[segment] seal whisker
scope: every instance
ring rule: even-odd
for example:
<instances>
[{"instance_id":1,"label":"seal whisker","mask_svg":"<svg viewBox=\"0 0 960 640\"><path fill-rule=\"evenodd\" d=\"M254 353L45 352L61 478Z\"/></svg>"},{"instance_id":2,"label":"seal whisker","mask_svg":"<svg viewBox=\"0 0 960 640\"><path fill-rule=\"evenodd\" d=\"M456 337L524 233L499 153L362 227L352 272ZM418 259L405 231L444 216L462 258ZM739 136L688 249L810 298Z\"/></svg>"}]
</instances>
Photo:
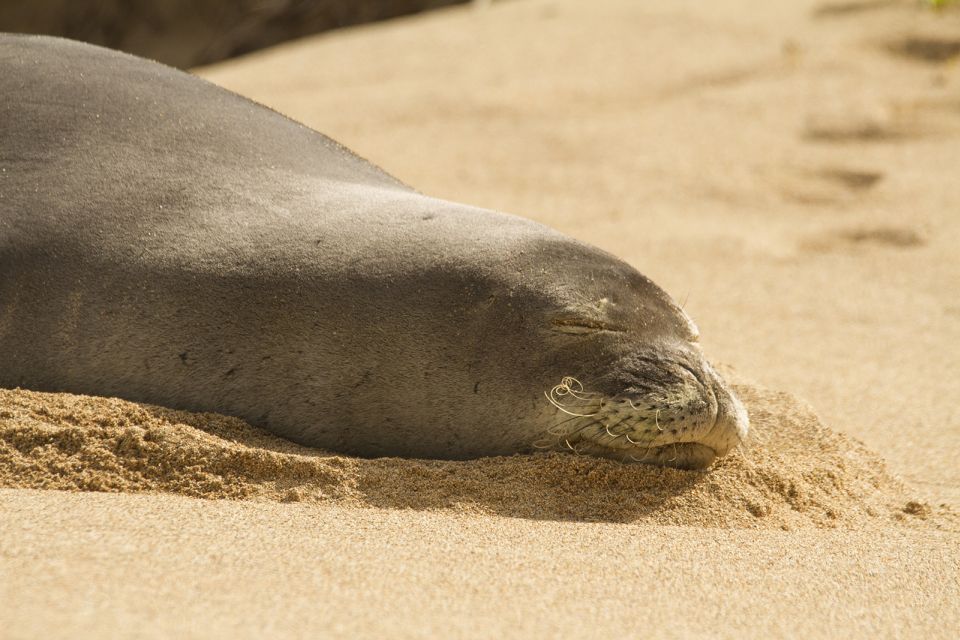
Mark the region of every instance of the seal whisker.
<instances>
[{"instance_id":1,"label":"seal whisker","mask_svg":"<svg viewBox=\"0 0 960 640\"><path fill-rule=\"evenodd\" d=\"M551 391L551 395L555 395L561 397L569 395L580 400L591 400L601 396L601 394L594 392L590 392L584 391L583 385L576 379L565 375L562 379L560 384L554 386Z\"/></svg>"},{"instance_id":2,"label":"seal whisker","mask_svg":"<svg viewBox=\"0 0 960 640\"><path fill-rule=\"evenodd\" d=\"M598 424L598 420L588 420L578 428L570 430L565 430L558 428L573 421L581 419L580 416L564 420L547 430L547 432L556 437L570 436L575 435L592 426Z\"/></svg>"},{"instance_id":3,"label":"seal whisker","mask_svg":"<svg viewBox=\"0 0 960 640\"><path fill-rule=\"evenodd\" d=\"M599 423L595 420L591 420L574 429L568 431L558 430L555 427L548 431L549 434L557 438L557 444L563 442L569 449L571 446L569 442L572 439L579 439L580 434L587 429Z\"/></svg>"},{"instance_id":4,"label":"seal whisker","mask_svg":"<svg viewBox=\"0 0 960 640\"><path fill-rule=\"evenodd\" d=\"M615 438L626 436L626 431L619 433L613 433L612 430L617 428L622 424L629 421L631 417L625 417L616 422L608 427L605 424L605 428L607 428L607 432L611 434Z\"/></svg>"},{"instance_id":5,"label":"seal whisker","mask_svg":"<svg viewBox=\"0 0 960 640\"><path fill-rule=\"evenodd\" d=\"M554 425L554 428L558 426L572 422L579 419L583 417L594 417L592 416L574 416L562 420Z\"/></svg>"},{"instance_id":6,"label":"seal whisker","mask_svg":"<svg viewBox=\"0 0 960 640\"><path fill-rule=\"evenodd\" d=\"M564 434L567 437L571 437L580 435L585 430L595 426L600 422L595 420L587 423L583 425L577 429Z\"/></svg>"},{"instance_id":7,"label":"seal whisker","mask_svg":"<svg viewBox=\"0 0 960 640\"><path fill-rule=\"evenodd\" d=\"M561 383L553 388L553 393L559 396L569 395L581 400L586 400L598 397L600 394L593 392L585 392L582 383L578 380L569 376L562 377Z\"/></svg>"},{"instance_id":8,"label":"seal whisker","mask_svg":"<svg viewBox=\"0 0 960 640\"><path fill-rule=\"evenodd\" d=\"M559 410L569 415L577 417L592 417L598 414L596 412L588 414L581 414L570 411L565 408L549 394L545 390L544 395L552 405Z\"/></svg>"},{"instance_id":9,"label":"seal whisker","mask_svg":"<svg viewBox=\"0 0 960 640\"><path fill-rule=\"evenodd\" d=\"M643 456L641 458L637 458L631 454L628 454L631 459L635 462L643 462L649 459L650 447L648 447L644 452Z\"/></svg>"}]
</instances>

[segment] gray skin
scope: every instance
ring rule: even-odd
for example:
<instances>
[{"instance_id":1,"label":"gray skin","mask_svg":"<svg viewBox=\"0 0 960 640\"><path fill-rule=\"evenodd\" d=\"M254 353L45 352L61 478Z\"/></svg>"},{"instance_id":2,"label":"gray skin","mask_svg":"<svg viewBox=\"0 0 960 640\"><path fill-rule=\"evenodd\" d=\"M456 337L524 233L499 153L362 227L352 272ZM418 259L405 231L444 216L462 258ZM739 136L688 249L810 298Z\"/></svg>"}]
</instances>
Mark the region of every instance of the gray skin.
<instances>
[{"instance_id":1,"label":"gray skin","mask_svg":"<svg viewBox=\"0 0 960 640\"><path fill-rule=\"evenodd\" d=\"M302 444L355 455L463 459L552 448L688 468L702 468L743 440L748 426L745 411L701 353L695 326L666 293L622 260L529 220L421 195L316 131L188 74L139 58L64 39L0 34L0 386L118 397L184 409L234 415Z\"/></svg>"}]
</instances>

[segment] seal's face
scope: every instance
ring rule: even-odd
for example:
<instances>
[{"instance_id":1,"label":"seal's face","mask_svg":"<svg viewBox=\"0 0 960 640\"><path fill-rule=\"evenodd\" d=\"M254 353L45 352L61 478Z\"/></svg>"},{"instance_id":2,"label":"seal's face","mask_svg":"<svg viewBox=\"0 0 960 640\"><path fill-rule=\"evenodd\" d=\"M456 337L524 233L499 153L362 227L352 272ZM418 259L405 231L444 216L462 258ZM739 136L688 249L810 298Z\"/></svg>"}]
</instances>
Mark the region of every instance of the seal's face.
<instances>
[{"instance_id":1,"label":"seal's face","mask_svg":"<svg viewBox=\"0 0 960 640\"><path fill-rule=\"evenodd\" d=\"M553 320L554 329L568 339L566 363L576 362L567 375L543 392L554 410L548 436L537 446L569 448L576 452L618 459L691 469L702 469L743 441L749 427L745 409L713 367L707 362L699 345L699 333L694 323L665 292L627 265L607 259L605 276L594 279L591 287L580 286L578 299L569 301ZM601 368L589 358L603 352L608 358Z\"/></svg>"}]
</instances>

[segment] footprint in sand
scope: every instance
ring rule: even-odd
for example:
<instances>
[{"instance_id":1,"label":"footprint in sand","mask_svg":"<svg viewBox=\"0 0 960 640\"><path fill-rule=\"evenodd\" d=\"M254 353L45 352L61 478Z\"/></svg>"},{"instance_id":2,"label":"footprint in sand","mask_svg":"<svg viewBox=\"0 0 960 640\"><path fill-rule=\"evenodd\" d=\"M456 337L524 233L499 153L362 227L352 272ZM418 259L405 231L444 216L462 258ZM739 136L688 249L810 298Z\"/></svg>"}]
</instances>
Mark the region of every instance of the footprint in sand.
<instances>
[{"instance_id":1,"label":"footprint in sand","mask_svg":"<svg viewBox=\"0 0 960 640\"><path fill-rule=\"evenodd\" d=\"M883 47L894 55L912 60L930 64L941 64L949 62L960 56L960 38L917 35L913 35L886 42Z\"/></svg>"},{"instance_id":2,"label":"footprint in sand","mask_svg":"<svg viewBox=\"0 0 960 640\"><path fill-rule=\"evenodd\" d=\"M855 170L840 168L829 168L818 171L814 175L826 181L838 184L851 191L859 192L868 190L874 187L884 176L883 172Z\"/></svg>"},{"instance_id":3,"label":"footprint in sand","mask_svg":"<svg viewBox=\"0 0 960 640\"><path fill-rule=\"evenodd\" d=\"M906 227L884 226L867 227L865 226L825 231L809 236L800 242L800 247L802 251L817 253L824 253L854 248L878 247L882 248L903 249L917 248L925 245L926 241L920 233L915 230Z\"/></svg>"},{"instance_id":4,"label":"footprint in sand","mask_svg":"<svg viewBox=\"0 0 960 640\"><path fill-rule=\"evenodd\" d=\"M890 118L879 118L860 115L840 116L817 115L809 118L801 135L804 140L819 143L868 143L898 141L909 138L919 137L922 133L915 128L904 123L893 122Z\"/></svg>"},{"instance_id":5,"label":"footprint in sand","mask_svg":"<svg viewBox=\"0 0 960 640\"><path fill-rule=\"evenodd\" d=\"M858 15L866 12L885 8L897 4L896 0L867 0L856 2L838 2L819 5L813 9L812 14L813 18L833 18Z\"/></svg>"},{"instance_id":6,"label":"footprint in sand","mask_svg":"<svg viewBox=\"0 0 960 640\"><path fill-rule=\"evenodd\" d=\"M781 196L786 200L806 205L840 205L861 200L885 178L884 173L878 171L831 166L814 170L802 169L783 171L779 172L775 179L775 184Z\"/></svg>"}]
</instances>

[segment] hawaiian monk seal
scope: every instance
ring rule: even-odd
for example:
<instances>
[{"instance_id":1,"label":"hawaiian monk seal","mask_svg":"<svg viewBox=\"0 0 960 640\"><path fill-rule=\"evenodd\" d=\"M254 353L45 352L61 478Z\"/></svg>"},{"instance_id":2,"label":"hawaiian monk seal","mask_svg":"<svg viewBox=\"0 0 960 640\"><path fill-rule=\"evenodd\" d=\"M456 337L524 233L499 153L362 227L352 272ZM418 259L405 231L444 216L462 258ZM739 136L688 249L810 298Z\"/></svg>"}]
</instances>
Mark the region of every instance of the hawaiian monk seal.
<instances>
[{"instance_id":1,"label":"hawaiian monk seal","mask_svg":"<svg viewBox=\"0 0 960 640\"><path fill-rule=\"evenodd\" d=\"M238 416L299 443L357 455L461 459L553 448L681 467L702 468L744 438L748 422L743 408L701 353L696 327L667 294L630 266L611 255L529 220L423 196L319 133L189 74L132 56L60 38L4 35L0 45L0 385L102 395Z\"/></svg>"}]
</instances>

